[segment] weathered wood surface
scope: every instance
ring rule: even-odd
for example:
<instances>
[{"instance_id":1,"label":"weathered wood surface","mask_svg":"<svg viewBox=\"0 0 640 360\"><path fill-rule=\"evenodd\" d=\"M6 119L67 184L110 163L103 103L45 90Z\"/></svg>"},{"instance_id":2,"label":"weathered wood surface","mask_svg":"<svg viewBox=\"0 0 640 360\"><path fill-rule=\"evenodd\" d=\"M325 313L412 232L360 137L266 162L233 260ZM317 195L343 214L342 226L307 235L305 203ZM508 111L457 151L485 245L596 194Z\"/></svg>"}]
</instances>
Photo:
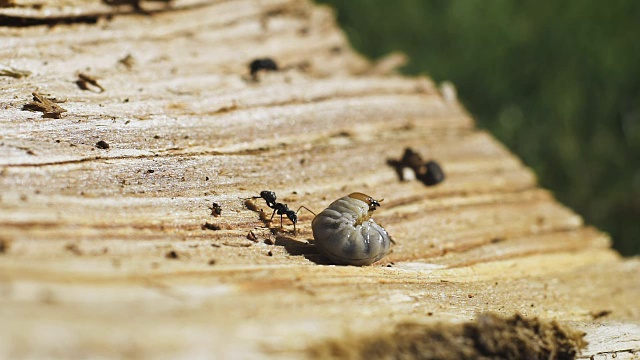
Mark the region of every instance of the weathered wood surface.
<instances>
[{"instance_id":1,"label":"weathered wood surface","mask_svg":"<svg viewBox=\"0 0 640 360\"><path fill-rule=\"evenodd\" d=\"M50 2L37 6L16 0L0 10L0 65L32 73L24 77L0 76L0 358L187 357L281 358L310 356L309 349L331 340L352 338L354 342L404 322L458 324L488 310L507 317L515 313L556 321L587 333L583 357L634 357L640 352L640 261L620 258L611 249L607 235L584 225L580 217L537 186L534 174L488 133L479 130L455 99L446 99L429 79L389 75L351 51L330 10L302 1L177 1L167 4L141 3L146 15L128 5L111 6L95 1ZM389 256L371 267L329 267L312 245L311 214L301 212L296 236L287 221L282 232L276 220L268 227L242 199L270 189L294 209L303 204L318 211L345 194L358 190L386 200L376 216L397 242ZM441 163L448 177L444 183L429 188L416 181L401 182L386 160L399 158L407 146ZM66 112L58 119L22 109L36 91L61 101ZM282 71L259 74L257 82L248 75L249 61L265 56L275 58ZM97 78L100 86L83 90L76 84L79 72ZM211 216L212 201L222 205L221 217ZM266 212L270 211L260 198L254 205ZM206 222L221 227L216 231L202 228ZM107 141L109 149L96 148L97 141ZM35 26L50 19L56 26Z\"/></svg>"}]
</instances>

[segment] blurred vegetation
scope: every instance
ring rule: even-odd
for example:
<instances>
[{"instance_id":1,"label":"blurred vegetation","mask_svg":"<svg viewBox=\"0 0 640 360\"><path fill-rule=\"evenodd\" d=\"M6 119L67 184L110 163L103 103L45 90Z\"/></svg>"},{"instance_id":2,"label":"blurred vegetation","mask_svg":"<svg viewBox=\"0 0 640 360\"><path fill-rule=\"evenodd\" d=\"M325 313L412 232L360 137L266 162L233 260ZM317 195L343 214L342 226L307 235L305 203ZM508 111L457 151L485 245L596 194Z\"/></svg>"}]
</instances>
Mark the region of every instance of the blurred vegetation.
<instances>
[{"instance_id":1,"label":"blurred vegetation","mask_svg":"<svg viewBox=\"0 0 640 360\"><path fill-rule=\"evenodd\" d=\"M616 248L626 255L640 254L640 1L555 1L405 0L399 1L377 0L321 0L336 9L339 21L356 49L374 59L397 49L409 55L411 62L403 71L408 74L426 73L436 81L451 80L456 85L460 99L477 120L480 127L487 128L535 170L542 186L550 188L561 201L581 214L586 221L610 233Z\"/></svg>"}]
</instances>

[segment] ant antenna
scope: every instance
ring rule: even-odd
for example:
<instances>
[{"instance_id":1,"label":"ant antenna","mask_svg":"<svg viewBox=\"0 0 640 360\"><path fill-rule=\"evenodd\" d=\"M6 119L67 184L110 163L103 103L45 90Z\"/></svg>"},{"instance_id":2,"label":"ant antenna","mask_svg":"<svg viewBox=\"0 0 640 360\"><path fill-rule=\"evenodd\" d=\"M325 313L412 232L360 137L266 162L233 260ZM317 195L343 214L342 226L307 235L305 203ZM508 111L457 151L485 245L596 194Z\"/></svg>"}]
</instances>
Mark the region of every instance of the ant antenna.
<instances>
[{"instance_id":1,"label":"ant antenna","mask_svg":"<svg viewBox=\"0 0 640 360\"><path fill-rule=\"evenodd\" d=\"M299 211L303 208L310 212L311 213L315 216L317 216L316 213L311 210L305 206L300 206L300 208L295 212L296 218L297 221L297 215ZM296 224L294 221L294 237L296 234Z\"/></svg>"},{"instance_id":2,"label":"ant antenna","mask_svg":"<svg viewBox=\"0 0 640 360\"><path fill-rule=\"evenodd\" d=\"M317 216L317 214L305 206L300 206L300 207L296 212L296 214L303 208L310 212L311 213L315 216Z\"/></svg>"}]
</instances>

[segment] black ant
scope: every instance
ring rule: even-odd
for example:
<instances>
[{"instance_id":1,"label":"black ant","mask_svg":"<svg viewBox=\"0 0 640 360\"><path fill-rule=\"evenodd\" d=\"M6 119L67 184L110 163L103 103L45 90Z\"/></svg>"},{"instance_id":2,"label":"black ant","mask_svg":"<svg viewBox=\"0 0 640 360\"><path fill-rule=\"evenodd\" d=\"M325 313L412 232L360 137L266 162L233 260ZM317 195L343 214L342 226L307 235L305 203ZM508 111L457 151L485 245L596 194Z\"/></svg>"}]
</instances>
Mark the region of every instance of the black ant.
<instances>
[{"instance_id":1,"label":"black ant","mask_svg":"<svg viewBox=\"0 0 640 360\"><path fill-rule=\"evenodd\" d=\"M297 230L296 225L298 220L297 213L303 208L304 208L315 215L315 213L306 207L302 206L295 212L288 208L287 204L276 202L277 198L276 194L272 191L265 190L260 192L260 196L251 197L252 199L263 198L268 206L273 210L272 216L269 221L273 221L272 220L276 213L281 216L281 222L280 227L283 227L283 217L285 214L294 225L294 236Z\"/></svg>"},{"instance_id":2,"label":"black ant","mask_svg":"<svg viewBox=\"0 0 640 360\"><path fill-rule=\"evenodd\" d=\"M275 192L266 190L260 192L260 196L258 196L250 197L254 199L261 198L262 198L266 201L267 205L268 206L273 209L277 198Z\"/></svg>"},{"instance_id":3,"label":"black ant","mask_svg":"<svg viewBox=\"0 0 640 360\"><path fill-rule=\"evenodd\" d=\"M283 219L283 215L286 215L292 222L294 226L294 235L296 232L296 225L298 220L297 217L297 212L294 212L290 209L289 209L287 205L282 203L275 203L275 205L270 208L274 209L270 220L272 220L275 214L277 213L281 218L281 228L283 227L282 223Z\"/></svg>"}]
</instances>

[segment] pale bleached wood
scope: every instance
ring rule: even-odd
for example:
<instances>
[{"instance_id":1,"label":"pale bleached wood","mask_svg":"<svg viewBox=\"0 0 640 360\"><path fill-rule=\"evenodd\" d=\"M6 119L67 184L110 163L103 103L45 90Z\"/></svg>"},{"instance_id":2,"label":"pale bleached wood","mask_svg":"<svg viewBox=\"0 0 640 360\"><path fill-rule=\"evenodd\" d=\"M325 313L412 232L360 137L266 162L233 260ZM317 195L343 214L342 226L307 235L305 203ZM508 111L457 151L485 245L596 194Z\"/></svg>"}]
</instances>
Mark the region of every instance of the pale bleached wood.
<instances>
[{"instance_id":1,"label":"pale bleached wood","mask_svg":"<svg viewBox=\"0 0 640 360\"><path fill-rule=\"evenodd\" d=\"M293 358L308 356L310 347L351 336L355 342L404 322L458 324L488 310L507 317L516 313L553 321L584 331L590 344L581 356L632 356L640 350L640 262L617 257L606 234L583 224L581 217L557 202L551 193L538 187L535 175L491 135L475 128L472 118L455 100L445 99L430 79L383 74L393 67L375 67L352 51L329 9L295 0L190 2L176 1L147 16L128 6L109 7L99 1L47 1L42 8L29 8L27 2L0 9L0 15L45 19L67 17L72 24L15 28L0 26L0 63L32 73L20 79L0 77L0 242L0 358L166 357ZM317 211L349 192L361 190L385 201L375 217L396 239L392 254L380 262L365 268L328 266L313 246L309 213L301 212L296 236L287 220L282 231L277 220L268 227L243 199L271 189L293 209L303 204ZM448 179L434 188L415 181L402 182L386 161L399 158L407 146L441 163ZM21 109L35 91L66 101L58 104L67 110L59 120ZM276 59L282 71L260 74L255 82L247 72L250 60L267 56ZM82 91L75 83L79 72L96 77L105 91ZM97 23L73 23L74 16L96 16ZM222 205L221 217L211 216L212 201ZM261 199L255 200L256 210L270 211ZM205 223L216 224L221 230L202 229ZM108 150L95 147L100 140L108 142ZM129 54L133 60L127 67L120 61Z\"/></svg>"}]
</instances>

